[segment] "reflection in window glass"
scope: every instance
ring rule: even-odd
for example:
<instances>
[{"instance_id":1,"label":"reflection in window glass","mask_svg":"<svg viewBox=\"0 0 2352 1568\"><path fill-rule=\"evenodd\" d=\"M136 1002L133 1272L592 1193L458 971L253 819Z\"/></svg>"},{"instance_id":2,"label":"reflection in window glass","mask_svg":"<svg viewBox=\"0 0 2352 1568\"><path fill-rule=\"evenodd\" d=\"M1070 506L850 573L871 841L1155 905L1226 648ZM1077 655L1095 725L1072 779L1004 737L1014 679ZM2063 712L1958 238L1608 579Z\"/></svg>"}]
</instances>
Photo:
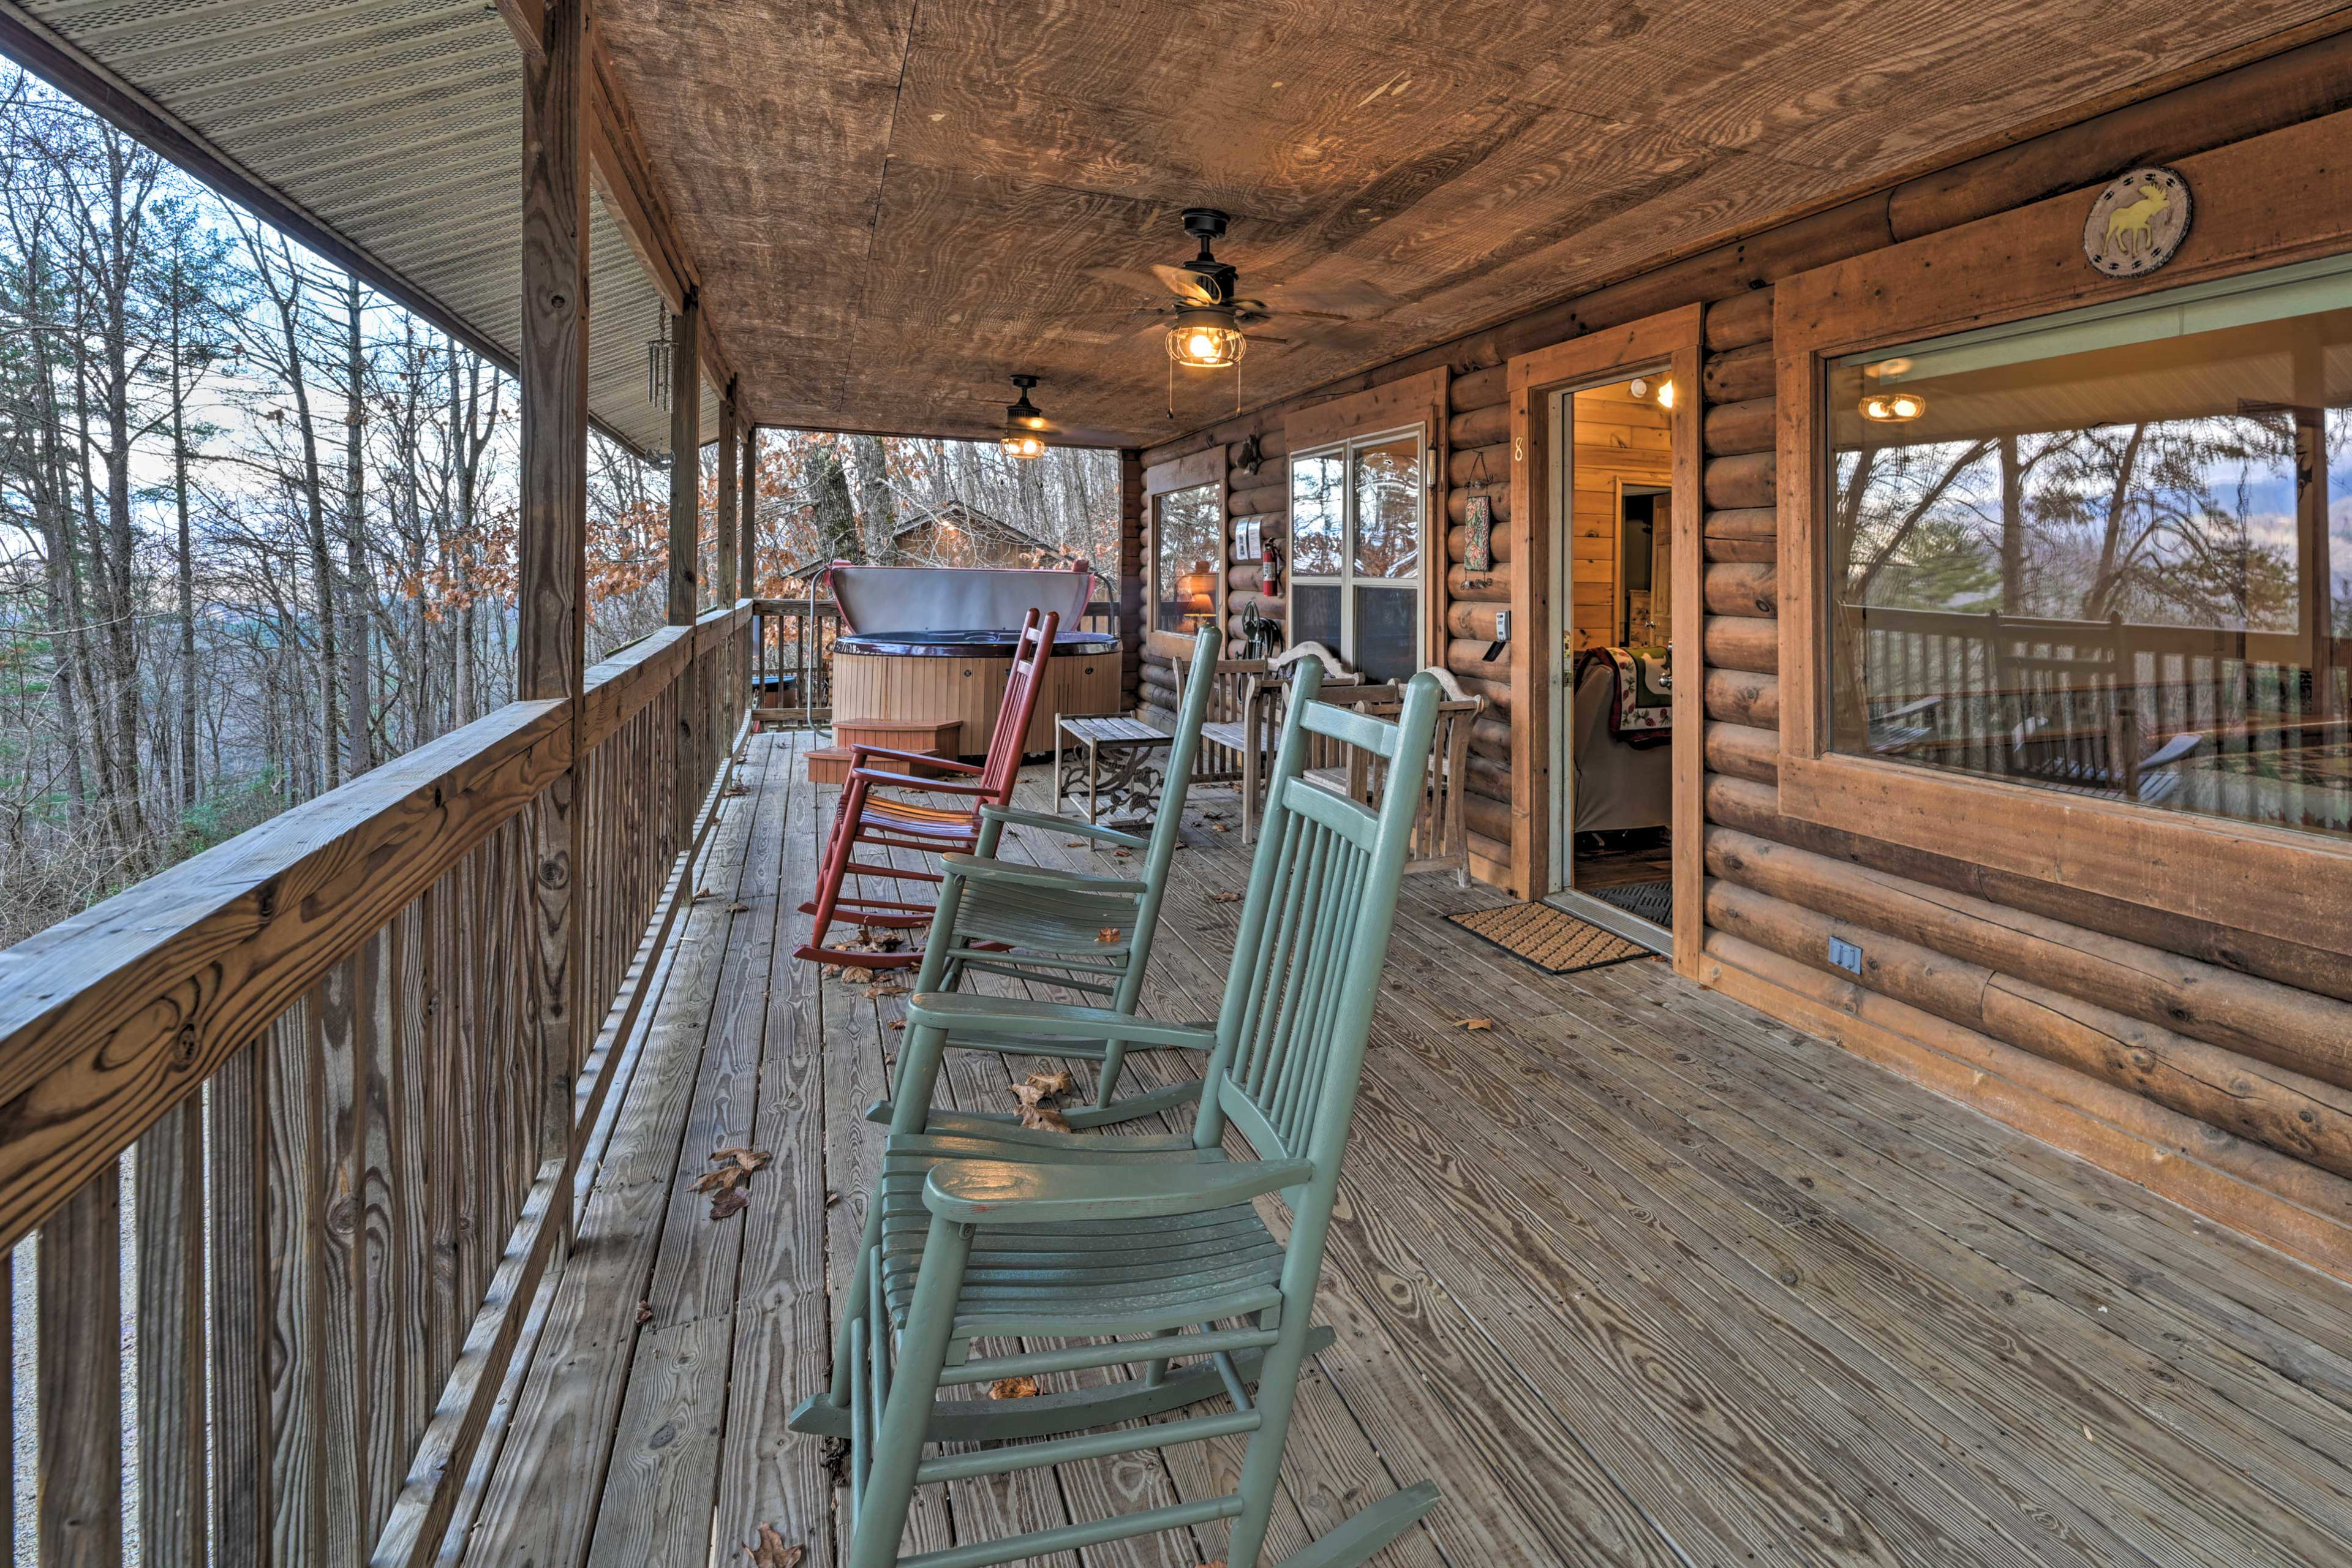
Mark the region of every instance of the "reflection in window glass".
<instances>
[{"instance_id":1,"label":"reflection in window glass","mask_svg":"<svg viewBox=\"0 0 2352 1568\"><path fill-rule=\"evenodd\" d=\"M2346 729L2347 668L2352 666L2352 308L2289 314L2310 301L2240 281L2164 295L2168 309L2101 313L1885 351L1832 366L1827 413L1832 450L1826 498L1833 744L1838 750L1979 773L2164 808L2352 834L2352 737Z\"/></svg>"},{"instance_id":2,"label":"reflection in window glass","mask_svg":"<svg viewBox=\"0 0 2352 1568\"><path fill-rule=\"evenodd\" d=\"M1356 575L1387 578L1412 577L1419 572L1421 487L1418 436L1409 436L1374 447L1360 447L1355 452L1353 570Z\"/></svg>"},{"instance_id":3,"label":"reflection in window glass","mask_svg":"<svg viewBox=\"0 0 2352 1568\"><path fill-rule=\"evenodd\" d=\"M1217 574L1222 521L1216 485L1203 485L1156 497L1152 627L1190 636L1214 618L1219 599Z\"/></svg>"},{"instance_id":4,"label":"reflection in window glass","mask_svg":"<svg viewBox=\"0 0 2352 1568\"><path fill-rule=\"evenodd\" d=\"M1405 679L1419 665L1424 502L1420 434L1412 431L1292 457L1291 643L1319 642L1373 680Z\"/></svg>"},{"instance_id":5,"label":"reflection in window glass","mask_svg":"<svg viewBox=\"0 0 2352 1568\"><path fill-rule=\"evenodd\" d=\"M1343 452L1309 455L1293 460L1291 512L1292 569L1294 574L1311 577L1337 575L1340 570L1344 531Z\"/></svg>"}]
</instances>

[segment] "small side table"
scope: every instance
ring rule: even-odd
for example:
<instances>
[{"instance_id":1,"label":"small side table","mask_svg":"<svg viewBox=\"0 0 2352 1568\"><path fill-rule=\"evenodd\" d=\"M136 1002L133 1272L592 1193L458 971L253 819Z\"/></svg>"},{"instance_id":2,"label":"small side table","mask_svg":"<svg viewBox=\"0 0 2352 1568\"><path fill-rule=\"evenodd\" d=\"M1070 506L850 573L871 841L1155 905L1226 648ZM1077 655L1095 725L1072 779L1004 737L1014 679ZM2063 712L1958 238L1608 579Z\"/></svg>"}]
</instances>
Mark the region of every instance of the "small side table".
<instances>
[{"instance_id":1,"label":"small side table","mask_svg":"<svg viewBox=\"0 0 2352 1568\"><path fill-rule=\"evenodd\" d=\"M1087 822L1096 824L1106 804L1112 813L1139 808L1147 820L1158 796L1165 765L1164 753L1175 739L1171 730L1136 717L1120 715L1065 715L1056 713L1054 767L1055 813L1084 786Z\"/></svg>"}]
</instances>

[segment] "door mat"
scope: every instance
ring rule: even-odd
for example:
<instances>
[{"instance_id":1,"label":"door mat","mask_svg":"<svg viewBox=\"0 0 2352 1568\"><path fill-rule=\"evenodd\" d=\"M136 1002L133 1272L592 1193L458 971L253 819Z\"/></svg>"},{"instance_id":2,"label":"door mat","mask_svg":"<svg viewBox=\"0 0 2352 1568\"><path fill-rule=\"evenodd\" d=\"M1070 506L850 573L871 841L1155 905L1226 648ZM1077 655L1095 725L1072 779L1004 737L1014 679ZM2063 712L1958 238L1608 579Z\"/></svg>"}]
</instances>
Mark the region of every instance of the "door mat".
<instances>
[{"instance_id":1,"label":"door mat","mask_svg":"<svg viewBox=\"0 0 2352 1568\"><path fill-rule=\"evenodd\" d=\"M1527 902L1449 915L1445 919L1550 974L1564 975L1653 955L1652 950L1547 904Z\"/></svg>"},{"instance_id":2,"label":"door mat","mask_svg":"<svg viewBox=\"0 0 2352 1568\"><path fill-rule=\"evenodd\" d=\"M1672 903L1673 887L1671 879L1628 883L1591 890L1592 896L1657 925L1671 928L1673 921Z\"/></svg>"}]
</instances>

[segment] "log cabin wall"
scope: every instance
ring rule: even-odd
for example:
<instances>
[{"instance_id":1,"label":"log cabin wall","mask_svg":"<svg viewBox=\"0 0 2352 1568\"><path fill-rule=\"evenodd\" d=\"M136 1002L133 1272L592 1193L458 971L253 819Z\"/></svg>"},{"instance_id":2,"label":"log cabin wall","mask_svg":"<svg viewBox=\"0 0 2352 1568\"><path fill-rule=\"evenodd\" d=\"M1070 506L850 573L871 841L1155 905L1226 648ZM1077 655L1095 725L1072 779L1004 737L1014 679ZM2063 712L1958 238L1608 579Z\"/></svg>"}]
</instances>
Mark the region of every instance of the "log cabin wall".
<instances>
[{"instance_id":1,"label":"log cabin wall","mask_svg":"<svg viewBox=\"0 0 2352 1568\"><path fill-rule=\"evenodd\" d=\"M1512 520L1505 362L1513 354L1696 302L1706 307L1698 417L1703 419L1705 932L1695 977L2328 1270L2352 1279L2352 969L2338 938L2300 941L2168 901L2160 884L2131 898L1782 815L1775 283L2090 187L2139 163L2173 162L2325 117L2336 146L2351 129L2352 37L2324 39L1636 276L1224 424L1146 455L1150 461L1277 435L1286 410L1443 365L1450 369L1445 553L1450 668L1490 703L1473 737L1468 818L1482 878L1507 882L1513 710L1539 696L1492 679L1481 657L1526 546ZM1492 497L1492 569L1465 571L1464 514L1475 485ZM1859 977L1828 963L1831 936L1860 943L1870 957ZM2352 895L2338 889L2337 931L2352 927ZM1234 504L1260 502L1233 476Z\"/></svg>"}]
</instances>

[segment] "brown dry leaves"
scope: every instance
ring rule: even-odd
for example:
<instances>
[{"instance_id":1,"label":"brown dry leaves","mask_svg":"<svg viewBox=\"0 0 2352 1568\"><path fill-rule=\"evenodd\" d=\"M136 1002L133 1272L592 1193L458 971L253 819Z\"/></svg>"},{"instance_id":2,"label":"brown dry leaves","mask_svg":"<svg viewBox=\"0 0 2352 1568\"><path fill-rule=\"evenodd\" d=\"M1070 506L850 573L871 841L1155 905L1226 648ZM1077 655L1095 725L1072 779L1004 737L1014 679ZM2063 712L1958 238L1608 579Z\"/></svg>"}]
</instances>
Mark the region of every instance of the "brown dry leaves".
<instances>
[{"instance_id":1,"label":"brown dry leaves","mask_svg":"<svg viewBox=\"0 0 2352 1568\"><path fill-rule=\"evenodd\" d=\"M1229 890L1216 891L1211 895L1213 901L1223 903L1231 903L1242 901L1244 896L1241 892Z\"/></svg>"},{"instance_id":2,"label":"brown dry leaves","mask_svg":"<svg viewBox=\"0 0 2352 1568\"><path fill-rule=\"evenodd\" d=\"M740 1190L751 1174L768 1164L772 1158L772 1152L734 1145L714 1151L709 1157L715 1167L694 1179L693 1191L713 1195L709 1215L714 1221L729 1218L748 1207L748 1198Z\"/></svg>"},{"instance_id":3,"label":"brown dry leaves","mask_svg":"<svg viewBox=\"0 0 2352 1568\"><path fill-rule=\"evenodd\" d=\"M1018 1399L1036 1396L1040 1392L1038 1383L1034 1376L1024 1374L997 1380L990 1384L988 1396L992 1399Z\"/></svg>"},{"instance_id":4,"label":"brown dry leaves","mask_svg":"<svg viewBox=\"0 0 2352 1568\"><path fill-rule=\"evenodd\" d=\"M747 795L750 792L749 787L741 784L731 784L721 791L721 798L734 798Z\"/></svg>"},{"instance_id":5,"label":"brown dry leaves","mask_svg":"<svg viewBox=\"0 0 2352 1568\"><path fill-rule=\"evenodd\" d=\"M1491 1031L1495 1026L1493 1018L1485 1016L1474 1016L1454 1020L1454 1026L1466 1031Z\"/></svg>"},{"instance_id":6,"label":"brown dry leaves","mask_svg":"<svg viewBox=\"0 0 2352 1568\"><path fill-rule=\"evenodd\" d=\"M1033 1071L1023 1080L1011 1086L1012 1092L1019 1103L1019 1121L1024 1127L1064 1132L1074 1131L1059 1106L1076 1092L1076 1080L1067 1068L1049 1072Z\"/></svg>"},{"instance_id":7,"label":"brown dry leaves","mask_svg":"<svg viewBox=\"0 0 2352 1568\"><path fill-rule=\"evenodd\" d=\"M739 913L748 911L751 906L747 901L738 900L728 905L726 913Z\"/></svg>"},{"instance_id":8,"label":"brown dry leaves","mask_svg":"<svg viewBox=\"0 0 2352 1568\"><path fill-rule=\"evenodd\" d=\"M1098 942L1107 944L1119 942L1124 934L1123 928L1117 926L1099 927L1097 939Z\"/></svg>"},{"instance_id":9,"label":"brown dry leaves","mask_svg":"<svg viewBox=\"0 0 2352 1568\"><path fill-rule=\"evenodd\" d=\"M798 1544L787 1545L777 1530L772 1524L762 1523L759 1528L757 1542L745 1549L754 1568L801 1568L806 1555L806 1547Z\"/></svg>"},{"instance_id":10,"label":"brown dry leaves","mask_svg":"<svg viewBox=\"0 0 2352 1568\"><path fill-rule=\"evenodd\" d=\"M1229 833L1231 830L1229 826L1222 822L1213 822L1206 824L1210 830L1221 834Z\"/></svg>"}]
</instances>

